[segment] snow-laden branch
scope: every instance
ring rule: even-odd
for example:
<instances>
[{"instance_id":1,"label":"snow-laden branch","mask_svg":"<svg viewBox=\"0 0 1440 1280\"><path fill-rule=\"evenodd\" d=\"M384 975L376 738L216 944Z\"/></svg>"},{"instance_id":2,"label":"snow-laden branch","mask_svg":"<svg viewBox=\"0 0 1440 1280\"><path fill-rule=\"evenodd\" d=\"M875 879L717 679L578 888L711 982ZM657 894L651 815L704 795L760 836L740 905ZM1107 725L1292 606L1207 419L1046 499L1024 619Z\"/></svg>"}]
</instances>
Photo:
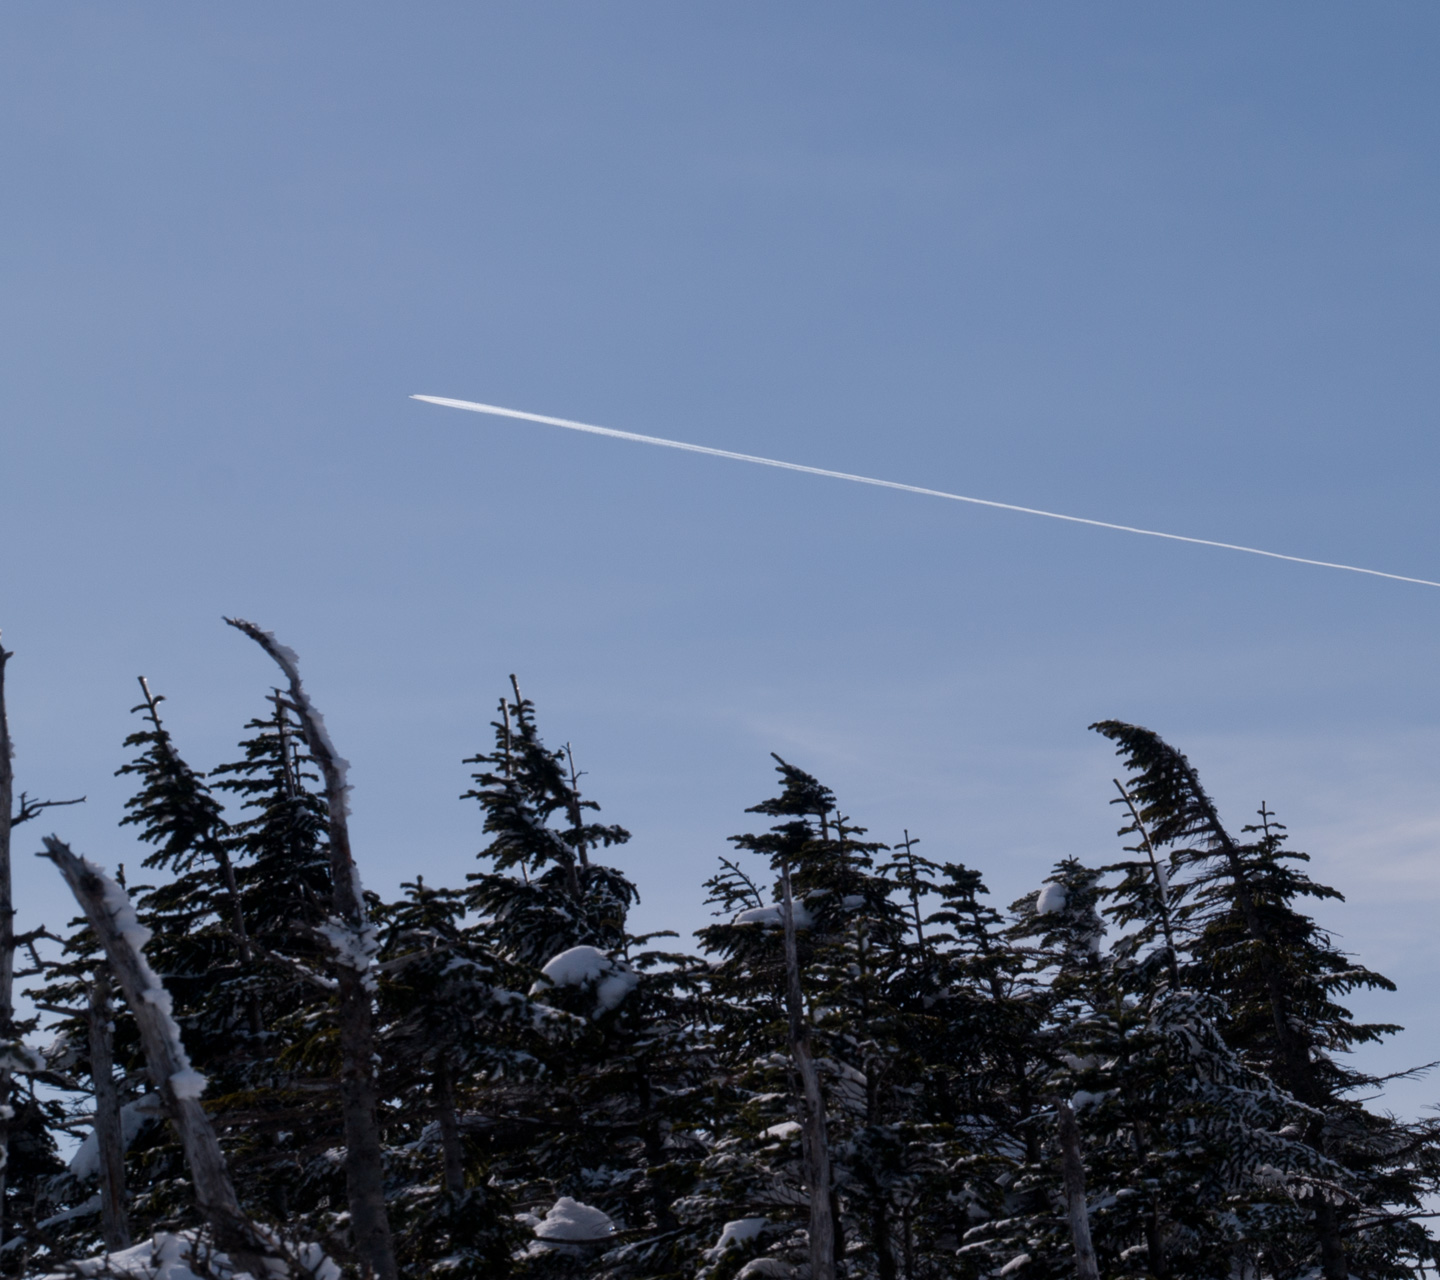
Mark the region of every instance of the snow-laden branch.
<instances>
[{"instance_id":1,"label":"snow-laden branch","mask_svg":"<svg viewBox=\"0 0 1440 1280\"><path fill-rule=\"evenodd\" d=\"M332 916L315 930L331 944L334 962L357 972L369 992L377 991L377 976L375 970L375 959L380 949L378 933L374 925L366 919L357 925Z\"/></svg>"},{"instance_id":2,"label":"snow-laden branch","mask_svg":"<svg viewBox=\"0 0 1440 1280\"><path fill-rule=\"evenodd\" d=\"M164 1044L167 1066L166 1079L154 1082L163 1093L167 1084L177 1098L198 1098L204 1090L206 1079L193 1068L183 1044L178 1024L174 1021L172 997L147 960L143 949L153 935L149 929L140 923L126 891L95 864L72 853L67 846L52 836L44 839L47 857L56 863L90 917L89 904L78 886L83 880L85 894L96 898L105 915L105 930L89 922L109 955L110 945L106 935L123 945L123 962L132 980L128 986L121 982L131 1003L146 1006L146 1017ZM137 1008L137 1021L143 1016Z\"/></svg>"}]
</instances>

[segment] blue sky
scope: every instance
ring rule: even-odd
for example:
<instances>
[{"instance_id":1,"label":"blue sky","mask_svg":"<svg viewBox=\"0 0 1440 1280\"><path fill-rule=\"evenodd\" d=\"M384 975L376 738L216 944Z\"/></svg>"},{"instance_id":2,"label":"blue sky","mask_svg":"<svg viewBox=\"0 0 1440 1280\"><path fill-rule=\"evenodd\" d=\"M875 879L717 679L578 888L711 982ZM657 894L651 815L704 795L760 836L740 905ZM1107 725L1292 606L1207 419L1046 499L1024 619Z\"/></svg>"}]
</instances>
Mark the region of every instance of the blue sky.
<instances>
[{"instance_id":1,"label":"blue sky","mask_svg":"<svg viewBox=\"0 0 1440 1280\"><path fill-rule=\"evenodd\" d=\"M1002 903L1035 886L1057 857L1113 855L1112 756L1086 724L1110 716L1148 723L1189 752L1236 827L1263 798L1351 901L1327 920L1403 991L1365 1008L1412 1024L1387 1063L1440 1057L1430 981L1437 963L1437 592L626 445L417 405L411 392L465 398L1045 508L1433 578L1440 575L1436 503L1440 14L1431 4L712 4L14 3L0 15L0 596L21 787L90 801L49 823L101 862L138 862L114 772L142 672L166 695L173 729L196 765L224 761L274 676L220 615L251 616L300 651L312 691L354 767L356 848L369 884L462 879L481 840L476 812L456 799L512 670L555 741L570 741L606 816L636 833L620 860L642 887L641 926L688 929L705 921L699 886L771 784L771 749L818 773L879 839L918 833L928 854L979 865ZM21 857L22 923L65 910L53 873ZM1440 1085L1396 1094L1406 1108L1427 1104Z\"/></svg>"}]
</instances>

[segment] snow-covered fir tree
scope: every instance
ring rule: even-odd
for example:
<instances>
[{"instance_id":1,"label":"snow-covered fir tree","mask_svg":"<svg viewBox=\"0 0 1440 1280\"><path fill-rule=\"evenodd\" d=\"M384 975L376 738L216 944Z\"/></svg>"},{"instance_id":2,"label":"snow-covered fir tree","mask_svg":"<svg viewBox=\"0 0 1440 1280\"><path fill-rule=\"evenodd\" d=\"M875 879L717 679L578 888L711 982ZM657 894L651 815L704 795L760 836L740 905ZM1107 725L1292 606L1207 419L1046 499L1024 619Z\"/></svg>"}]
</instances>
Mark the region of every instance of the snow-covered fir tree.
<instances>
[{"instance_id":1,"label":"snow-covered fir tree","mask_svg":"<svg viewBox=\"0 0 1440 1280\"><path fill-rule=\"evenodd\" d=\"M1112 720L1096 727L1120 747L1123 854L1096 866L1061 851L1050 877L1004 912L991 905L978 869L923 857L907 832L887 848L850 819L816 777L777 757L779 786L703 888L717 916L692 956L680 939L631 932L638 887L613 861L629 832L600 820L569 748L550 748L513 680L487 749L469 761L485 839L479 869L457 884L435 880L422 862L392 902L364 895L368 922L337 924L348 850L333 749L296 681L246 726L238 760L207 772L186 762L148 685L119 772L135 784L121 824L145 846L134 904L120 883L93 877L84 921L27 935L34 1009L8 1031L9 1151L0 1273L28 1276L131 1241L150 1268L187 1256L191 1275L219 1237L298 1276L359 1276L375 1255L360 1217L352 1222L356 1061L344 1009L374 1023L373 1218L388 1220L398 1275L542 1280L1055 1280L1075 1274L1125 1280L1400 1280L1440 1261L1424 1215L1440 1187L1440 1125L1388 1116L1348 1054L1399 1029L1353 1018L1346 999L1390 984L1341 950L1308 911L1343 899L1311 879L1270 810L1232 835L1185 758L1150 731ZM173 1010L161 1075L149 1034ZM196 1125L213 1135L214 1166L197 1165ZM294 657L252 627L284 667Z\"/></svg>"},{"instance_id":2,"label":"snow-covered fir tree","mask_svg":"<svg viewBox=\"0 0 1440 1280\"><path fill-rule=\"evenodd\" d=\"M1356 990L1394 988L1392 983L1343 954L1299 904L1305 899L1342 901L1339 891L1311 880L1301 868L1308 856L1284 849L1285 830L1262 804L1259 822L1244 827L1238 839L1227 830L1188 759L1150 730L1111 720L1093 727L1115 742L1132 776L1126 785L1137 806L1133 826L1156 847L1168 850L1170 864L1189 898L1176 915L1194 938L1186 978L1224 1003L1220 1028L1249 1065L1309 1109L1296 1132L1323 1165L1310 1180L1292 1180L1293 1199L1304 1210L1290 1215L1290 1230L1274 1230L1249 1265L1259 1272L1292 1277L1317 1267L1328 1280L1343 1280L1352 1273L1397 1277L1436 1260L1435 1242L1419 1224L1440 1182L1437 1122L1405 1123L1371 1108L1358 1094L1381 1083L1343 1061L1347 1051L1400 1030L1392 1025L1358 1023L1337 998Z\"/></svg>"}]
</instances>

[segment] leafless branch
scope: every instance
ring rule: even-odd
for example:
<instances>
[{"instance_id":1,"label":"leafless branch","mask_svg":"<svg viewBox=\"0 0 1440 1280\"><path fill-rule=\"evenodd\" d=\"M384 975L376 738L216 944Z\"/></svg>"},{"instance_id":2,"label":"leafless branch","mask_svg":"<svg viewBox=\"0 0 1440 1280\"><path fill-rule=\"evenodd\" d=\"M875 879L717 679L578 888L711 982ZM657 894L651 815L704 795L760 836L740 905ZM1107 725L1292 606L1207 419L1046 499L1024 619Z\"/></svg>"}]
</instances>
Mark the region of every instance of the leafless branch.
<instances>
[{"instance_id":1,"label":"leafless branch","mask_svg":"<svg viewBox=\"0 0 1440 1280\"><path fill-rule=\"evenodd\" d=\"M65 800L35 800L29 797L28 793L21 791L18 808L13 815L11 821L12 828L32 819L45 810L51 808L68 806L85 803L87 796Z\"/></svg>"}]
</instances>

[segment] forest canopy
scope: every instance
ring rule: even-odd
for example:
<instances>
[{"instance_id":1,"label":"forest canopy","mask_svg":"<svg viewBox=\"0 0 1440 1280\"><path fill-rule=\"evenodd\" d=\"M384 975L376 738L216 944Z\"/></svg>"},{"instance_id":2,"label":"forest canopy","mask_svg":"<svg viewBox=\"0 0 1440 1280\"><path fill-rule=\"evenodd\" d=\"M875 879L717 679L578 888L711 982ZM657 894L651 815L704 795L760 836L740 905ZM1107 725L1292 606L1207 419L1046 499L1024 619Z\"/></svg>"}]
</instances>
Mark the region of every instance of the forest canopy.
<instances>
[{"instance_id":1,"label":"forest canopy","mask_svg":"<svg viewBox=\"0 0 1440 1280\"><path fill-rule=\"evenodd\" d=\"M981 869L926 858L920 838L875 839L821 780L777 755L775 787L722 835L702 892L714 920L691 940L629 929L640 889L621 867L628 828L608 821L512 676L484 741L466 761L481 846L463 883L432 882L421 867L393 901L364 889L349 844L346 765L306 689L295 654L252 623L230 621L277 664L230 761L194 762L172 735L148 680L116 765L133 790L121 820L149 849L139 875L114 878L57 835L35 839L75 893L78 916L16 935L9 864L41 815L63 827L63 804L17 791L4 699L7 654L0 648L0 1272L9 1275L230 1275L577 1279L1016 1280L1282 1280L1417 1277L1440 1259L1425 1219L1440 1181L1440 1127L1389 1115L1349 1052L1401 1029L1357 1021L1345 1004L1354 993L1392 985L1339 948L1310 912L1340 892L1315 881L1268 806L1237 826L1221 816L1188 758L1154 731L1114 719L1090 726L1117 752L1115 860L1094 866L1061 849L1045 882L1008 907L990 901Z\"/></svg>"}]
</instances>

